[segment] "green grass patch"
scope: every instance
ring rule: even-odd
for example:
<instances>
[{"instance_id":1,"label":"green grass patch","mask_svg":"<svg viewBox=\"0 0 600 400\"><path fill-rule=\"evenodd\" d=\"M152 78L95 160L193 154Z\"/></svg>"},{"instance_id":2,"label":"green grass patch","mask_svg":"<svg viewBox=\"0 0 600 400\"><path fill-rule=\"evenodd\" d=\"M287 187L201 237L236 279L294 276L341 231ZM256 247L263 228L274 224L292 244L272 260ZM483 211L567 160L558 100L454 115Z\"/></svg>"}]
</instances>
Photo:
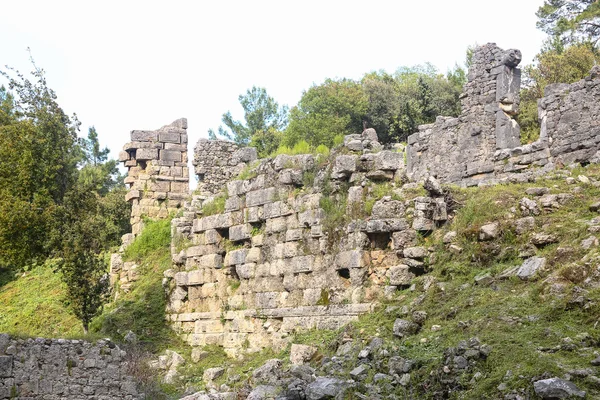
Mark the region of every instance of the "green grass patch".
<instances>
[{"instance_id":1,"label":"green grass patch","mask_svg":"<svg viewBox=\"0 0 600 400\"><path fill-rule=\"evenodd\" d=\"M8 333L22 336L45 337L84 337L81 322L73 315L65 304L66 288L59 273L54 273L51 265L46 264L37 266L25 272L21 272L16 278L0 287L0 332Z\"/></svg>"},{"instance_id":2,"label":"green grass patch","mask_svg":"<svg viewBox=\"0 0 600 400\"><path fill-rule=\"evenodd\" d=\"M203 216L208 216L212 215L221 214L225 211L225 203L227 198L227 194L223 194L216 197L210 201L205 202L202 206L202 212Z\"/></svg>"},{"instance_id":3,"label":"green grass patch","mask_svg":"<svg viewBox=\"0 0 600 400\"><path fill-rule=\"evenodd\" d=\"M124 250L124 260L131 261L139 261L146 258L157 249L165 248L169 248L171 240L171 219L164 219L162 220L147 220L145 221L143 230L129 246Z\"/></svg>"}]
</instances>

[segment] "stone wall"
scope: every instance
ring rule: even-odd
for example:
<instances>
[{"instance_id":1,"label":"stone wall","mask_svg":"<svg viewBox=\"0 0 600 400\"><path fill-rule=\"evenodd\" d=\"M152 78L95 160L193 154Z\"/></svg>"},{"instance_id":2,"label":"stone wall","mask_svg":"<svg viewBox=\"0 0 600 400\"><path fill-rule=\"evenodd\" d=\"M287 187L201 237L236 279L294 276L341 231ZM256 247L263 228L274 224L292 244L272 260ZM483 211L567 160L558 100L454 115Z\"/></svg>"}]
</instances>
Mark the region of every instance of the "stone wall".
<instances>
[{"instance_id":1,"label":"stone wall","mask_svg":"<svg viewBox=\"0 0 600 400\"><path fill-rule=\"evenodd\" d=\"M192 347L217 343L233 354L244 347L253 350L286 344L288 335L296 330L309 328L336 329L371 309L376 298L411 284L411 280L423 271L428 250L416 246L416 230L429 230L445 218L444 198L421 197L415 200L399 201L386 196L374 204L372 214L363 216L364 199L375 183L399 181L404 171L404 153L395 151L381 151L373 129L347 138L345 149L325 160L312 155L280 155L273 159L260 160L247 174L247 179L233 179L228 182L224 210L219 214L205 215L202 211L207 202L198 197L189 204L183 217L172 220L174 268L165 273L165 284L170 290L168 313L173 327ZM330 227L323 203L324 197L346 206L345 213L357 217L346 226ZM175 243L188 243L187 248L181 249Z\"/></svg>"},{"instance_id":2,"label":"stone wall","mask_svg":"<svg viewBox=\"0 0 600 400\"><path fill-rule=\"evenodd\" d=\"M18 339L0 333L0 399L36 399L45 400L68 399L72 400L81 399L115 400L144 398L137 391L135 381L128 373L128 365L125 352L109 341L101 340L94 344L78 340L50 339Z\"/></svg>"},{"instance_id":3,"label":"stone wall","mask_svg":"<svg viewBox=\"0 0 600 400\"><path fill-rule=\"evenodd\" d=\"M469 186L488 183L527 181L544 174L558 165L566 165L575 162L588 162L593 160L598 149L599 84L598 67L594 69L589 77L571 85L563 84L551 85L547 88L545 97L539 101L539 116L542 126L539 141L525 145L520 145L520 131L514 117L518 112L520 81L520 72L516 66L520 60L520 53L516 50L503 51L494 44L488 44L475 50L467 84L461 97L462 112L458 118L439 117L434 124L420 126L419 131L408 138L407 157L407 176L414 181L421 181L431 175L445 182Z\"/></svg>"},{"instance_id":4,"label":"stone wall","mask_svg":"<svg viewBox=\"0 0 600 400\"><path fill-rule=\"evenodd\" d=\"M595 66L587 78L572 84L561 84L549 85L545 91L545 97L539 101L539 113L542 124L542 132L541 136L549 141L550 155L557 164L568 165L575 162L584 163L591 161L597 162L598 158L596 154L600 148L600 66Z\"/></svg>"},{"instance_id":5,"label":"stone wall","mask_svg":"<svg viewBox=\"0 0 600 400\"><path fill-rule=\"evenodd\" d=\"M164 218L181 207L183 201L189 194L189 170L187 164L187 120L183 118L154 131L147 131L135 130L131 132L131 142L127 143L119 158L129 170L125 182L131 188L125 198L132 204L131 222L133 236L137 235L141 231L143 215L150 218Z\"/></svg>"},{"instance_id":6,"label":"stone wall","mask_svg":"<svg viewBox=\"0 0 600 400\"><path fill-rule=\"evenodd\" d=\"M240 148L234 143L229 141L200 139L197 143L194 152L194 156L193 163L198 181L197 191L201 194L207 196L214 195L222 191L228 181L236 177L244 168L249 163L257 159L257 152L255 148Z\"/></svg>"}]
</instances>

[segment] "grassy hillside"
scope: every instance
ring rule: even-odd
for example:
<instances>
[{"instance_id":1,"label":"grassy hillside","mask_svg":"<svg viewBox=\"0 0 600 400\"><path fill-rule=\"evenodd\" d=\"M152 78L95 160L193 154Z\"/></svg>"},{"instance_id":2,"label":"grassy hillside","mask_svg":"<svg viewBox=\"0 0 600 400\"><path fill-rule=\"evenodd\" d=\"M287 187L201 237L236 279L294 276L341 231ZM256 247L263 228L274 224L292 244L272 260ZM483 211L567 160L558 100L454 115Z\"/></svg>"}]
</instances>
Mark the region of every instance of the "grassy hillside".
<instances>
[{"instance_id":1,"label":"grassy hillside","mask_svg":"<svg viewBox=\"0 0 600 400\"><path fill-rule=\"evenodd\" d=\"M4 332L26 336L55 337L64 337L81 336L83 332L81 324L69 310L64 301L65 297L65 287L59 275L54 273L51 265L41 265L20 274L12 280L4 279L8 282L0 287L0 332Z\"/></svg>"}]
</instances>

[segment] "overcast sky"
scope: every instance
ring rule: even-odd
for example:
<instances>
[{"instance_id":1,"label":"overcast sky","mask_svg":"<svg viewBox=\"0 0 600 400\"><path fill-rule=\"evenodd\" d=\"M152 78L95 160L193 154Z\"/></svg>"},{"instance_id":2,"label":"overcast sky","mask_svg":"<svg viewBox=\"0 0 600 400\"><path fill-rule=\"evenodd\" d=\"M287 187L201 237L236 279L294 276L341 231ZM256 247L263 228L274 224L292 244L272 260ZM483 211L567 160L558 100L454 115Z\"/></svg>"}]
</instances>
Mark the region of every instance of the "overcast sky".
<instances>
[{"instance_id":1,"label":"overcast sky","mask_svg":"<svg viewBox=\"0 0 600 400\"><path fill-rule=\"evenodd\" d=\"M490 0L368 1L206 1L35 1L3 1L0 28L0 66L10 65L24 72L32 70L26 50L30 46L37 65L45 69L49 86L57 92L59 102L68 113L77 113L82 124L82 136L92 124L97 128L101 144L109 146L115 158L133 129L156 129L181 117L188 118L191 151L198 138L207 136L207 129L218 127L222 113L229 110L240 120L243 115L237 97L254 85L263 87L281 104L295 105L304 90L329 78L359 78L366 72L383 69L391 73L399 67L432 62L442 73L464 61L466 46L494 42L503 48L522 49L525 64L531 62L545 36L535 28L535 12L544 0Z\"/></svg>"}]
</instances>

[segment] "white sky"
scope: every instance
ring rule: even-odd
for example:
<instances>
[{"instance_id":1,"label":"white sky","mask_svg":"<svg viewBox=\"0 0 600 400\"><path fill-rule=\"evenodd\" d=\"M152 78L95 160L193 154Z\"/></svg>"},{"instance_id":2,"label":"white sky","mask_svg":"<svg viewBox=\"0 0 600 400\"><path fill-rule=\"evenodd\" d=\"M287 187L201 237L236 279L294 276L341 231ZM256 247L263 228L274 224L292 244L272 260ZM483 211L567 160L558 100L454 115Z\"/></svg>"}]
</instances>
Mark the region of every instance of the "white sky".
<instances>
[{"instance_id":1,"label":"white sky","mask_svg":"<svg viewBox=\"0 0 600 400\"><path fill-rule=\"evenodd\" d=\"M218 126L223 113L230 109L239 120L244 116L237 97L254 85L263 87L281 104L295 105L304 90L329 78L360 78L364 73L382 69L392 72L399 67L431 62L442 72L464 61L467 45L496 42L501 48L521 48L526 65L540 49L544 34L535 28L535 12L544 0L439 0L301 1L125 1L18 1L3 2L0 26L0 66L10 65L24 72L31 71L26 48L30 46L37 65L46 70L49 87L56 91L59 102L68 113L77 113L82 124L82 136L95 124L102 144L108 146L115 158L133 129L156 129L181 117L188 118L190 155L198 138L207 136L207 130Z\"/></svg>"}]
</instances>

